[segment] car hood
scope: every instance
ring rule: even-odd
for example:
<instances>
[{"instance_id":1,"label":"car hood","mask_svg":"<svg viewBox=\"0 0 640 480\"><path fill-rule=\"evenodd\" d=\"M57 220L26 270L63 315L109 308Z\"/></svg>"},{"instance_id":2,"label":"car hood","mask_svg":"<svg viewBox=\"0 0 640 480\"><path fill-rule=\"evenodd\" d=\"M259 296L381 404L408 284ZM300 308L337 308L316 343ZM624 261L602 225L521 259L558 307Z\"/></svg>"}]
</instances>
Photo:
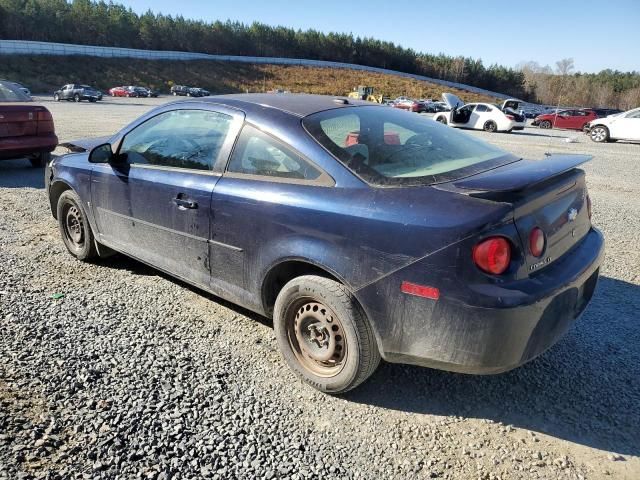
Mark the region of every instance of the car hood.
<instances>
[{"instance_id":1,"label":"car hood","mask_svg":"<svg viewBox=\"0 0 640 480\"><path fill-rule=\"evenodd\" d=\"M60 147L64 147L75 153L80 153L92 150L95 147L109 142L112 137L110 136L105 136L101 137L95 137L69 141L60 143Z\"/></svg>"},{"instance_id":2,"label":"car hood","mask_svg":"<svg viewBox=\"0 0 640 480\"><path fill-rule=\"evenodd\" d=\"M449 93L443 93L442 96L443 101L449 108L454 109L460 107L464 105L464 103L460 98L453 94Z\"/></svg>"}]
</instances>

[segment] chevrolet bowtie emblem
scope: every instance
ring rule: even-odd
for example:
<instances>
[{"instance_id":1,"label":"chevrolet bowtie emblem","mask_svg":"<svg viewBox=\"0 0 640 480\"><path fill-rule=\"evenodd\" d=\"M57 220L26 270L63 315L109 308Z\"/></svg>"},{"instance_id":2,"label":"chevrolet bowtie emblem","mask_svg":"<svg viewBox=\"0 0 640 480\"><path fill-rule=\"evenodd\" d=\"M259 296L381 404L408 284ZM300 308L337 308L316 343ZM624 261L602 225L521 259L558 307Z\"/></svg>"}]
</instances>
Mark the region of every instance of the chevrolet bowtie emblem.
<instances>
[{"instance_id":1,"label":"chevrolet bowtie emblem","mask_svg":"<svg viewBox=\"0 0 640 480\"><path fill-rule=\"evenodd\" d=\"M567 217L569 222L573 222L577 217L578 213L577 209L573 208L571 208L568 212Z\"/></svg>"}]
</instances>

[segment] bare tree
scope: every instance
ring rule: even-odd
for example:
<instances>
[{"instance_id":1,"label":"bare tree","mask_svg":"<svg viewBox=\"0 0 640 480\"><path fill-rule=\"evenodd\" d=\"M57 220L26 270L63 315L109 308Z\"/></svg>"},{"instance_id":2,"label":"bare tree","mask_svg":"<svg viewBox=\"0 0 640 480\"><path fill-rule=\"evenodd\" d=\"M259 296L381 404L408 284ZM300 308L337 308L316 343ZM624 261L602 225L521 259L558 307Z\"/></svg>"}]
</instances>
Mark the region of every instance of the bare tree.
<instances>
[{"instance_id":1,"label":"bare tree","mask_svg":"<svg viewBox=\"0 0 640 480\"><path fill-rule=\"evenodd\" d=\"M560 60L556 62L557 73L562 76L566 76L572 73L574 69L574 62L573 58L566 58Z\"/></svg>"}]
</instances>

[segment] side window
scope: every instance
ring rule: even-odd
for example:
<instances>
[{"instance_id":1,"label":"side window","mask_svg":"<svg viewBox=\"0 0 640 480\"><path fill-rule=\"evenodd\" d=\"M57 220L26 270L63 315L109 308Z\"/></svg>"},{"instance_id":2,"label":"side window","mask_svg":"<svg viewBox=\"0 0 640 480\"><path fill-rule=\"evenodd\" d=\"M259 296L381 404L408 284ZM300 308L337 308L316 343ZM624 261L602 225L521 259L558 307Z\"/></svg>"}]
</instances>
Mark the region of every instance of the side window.
<instances>
[{"instance_id":1,"label":"side window","mask_svg":"<svg viewBox=\"0 0 640 480\"><path fill-rule=\"evenodd\" d=\"M134 129L125 136L119 154L126 154L128 164L141 164L203 170L211 170L219 154L232 122L232 116L204 110L174 110L157 115Z\"/></svg>"},{"instance_id":2,"label":"side window","mask_svg":"<svg viewBox=\"0 0 640 480\"><path fill-rule=\"evenodd\" d=\"M243 129L227 169L228 172L278 178L304 180L317 180L323 173L309 162L279 142L257 129L249 125L245 125Z\"/></svg>"},{"instance_id":3,"label":"side window","mask_svg":"<svg viewBox=\"0 0 640 480\"><path fill-rule=\"evenodd\" d=\"M484 105L480 104L476 106L475 111L480 113L489 111L489 109Z\"/></svg>"}]
</instances>

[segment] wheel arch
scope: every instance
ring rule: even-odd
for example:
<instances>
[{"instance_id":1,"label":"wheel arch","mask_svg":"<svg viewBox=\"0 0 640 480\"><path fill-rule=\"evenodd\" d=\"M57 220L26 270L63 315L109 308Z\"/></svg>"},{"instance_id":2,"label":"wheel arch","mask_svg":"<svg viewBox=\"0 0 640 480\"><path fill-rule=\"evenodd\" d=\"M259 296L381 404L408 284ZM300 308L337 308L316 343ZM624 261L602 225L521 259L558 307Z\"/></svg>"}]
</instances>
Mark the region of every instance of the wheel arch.
<instances>
[{"instance_id":1,"label":"wheel arch","mask_svg":"<svg viewBox=\"0 0 640 480\"><path fill-rule=\"evenodd\" d=\"M369 324L374 334L378 350L382 355L383 349L382 350L383 343L377 326L370 316L355 290L336 272L332 269L314 262L306 258L298 257L292 257L279 260L270 266L262 278L261 291L261 298L264 312L270 317L273 315L273 308L277 296L287 282L297 277L305 275L316 275L331 279L342 284L351 293L362 313L365 319Z\"/></svg>"},{"instance_id":2,"label":"wheel arch","mask_svg":"<svg viewBox=\"0 0 640 480\"><path fill-rule=\"evenodd\" d=\"M57 180L53 183L52 183L49 189L49 198L50 206L53 217L57 220L57 207L58 201L63 192L69 190L74 190L68 183L63 180Z\"/></svg>"},{"instance_id":3,"label":"wheel arch","mask_svg":"<svg viewBox=\"0 0 640 480\"><path fill-rule=\"evenodd\" d=\"M262 277L261 288L260 288L262 304L265 312L271 316L276 298L284 285L294 278L304 275L317 275L332 279L344 285L348 290L352 292L352 290L348 284L341 276L331 269L307 259L299 257L291 257L278 260L271 265Z\"/></svg>"}]
</instances>

